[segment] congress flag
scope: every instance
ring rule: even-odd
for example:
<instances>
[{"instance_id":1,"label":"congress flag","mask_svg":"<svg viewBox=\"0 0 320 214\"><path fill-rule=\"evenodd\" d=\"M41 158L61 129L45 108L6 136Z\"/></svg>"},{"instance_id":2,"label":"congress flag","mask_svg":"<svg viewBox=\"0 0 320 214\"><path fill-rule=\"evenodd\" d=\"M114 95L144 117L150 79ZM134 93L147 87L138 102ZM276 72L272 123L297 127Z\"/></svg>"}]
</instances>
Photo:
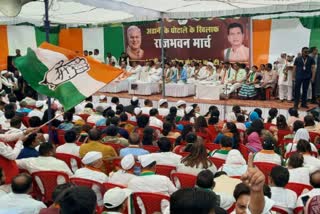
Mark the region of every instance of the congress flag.
<instances>
[{"instance_id":1,"label":"congress flag","mask_svg":"<svg viewBox=\"0 0 320 214\"><path fill-rule=\"evenodd\" d=\"M52 45L48 43L42 43L39 48L34 49L28 48L27 55L17 58L14 62L17 69L21 72L23 77L30 85L34 89L41 94L58 99L67 111L68 110L78 104L86 98L90 96L110 82L121 74L121 70L108 65L103 64L90 57L85 57L67 49Z\"/></svg>"}]
</instances>

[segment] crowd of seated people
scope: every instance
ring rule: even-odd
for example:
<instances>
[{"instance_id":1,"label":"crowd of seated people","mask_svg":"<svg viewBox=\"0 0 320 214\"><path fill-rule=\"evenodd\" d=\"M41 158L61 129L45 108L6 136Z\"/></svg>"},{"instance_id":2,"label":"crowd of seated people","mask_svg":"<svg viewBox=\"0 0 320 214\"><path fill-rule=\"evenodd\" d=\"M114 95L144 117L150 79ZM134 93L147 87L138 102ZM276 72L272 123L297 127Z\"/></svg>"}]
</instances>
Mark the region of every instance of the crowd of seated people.
<instances>
[{"instance_id":1,"label":"crowd of seated people","mask_svg":"<svg viewBox=\"0 0 320 214\"><path fill-rule=\"evenodd\" d=\"M157 212L168 213L211 213L214 209L215 213L267 213L271 210L280 209L286 213L302 213L304 209L313 205L310 201L315 197L320 197L320 161L318 157L320 125L314 113L310 113L302 119L296 109L289 109L289 117L279 114L277 109L270 108L267 118L263 118L261 109L257 108L250 112L243 111L240 106L234 106L225 121L221 118L219 110L216 106L211 106L205 115L201 115L198 105L189 105L181 99L169 109L168 100L161 100L159 109L149 100L141 107L137 97L132 97L129 105L123 106L115 96L109 101L107 97L102 97L95 103L89 98L65 113L59 102L55 100L50 107L53 120L48 128L48 107L46 102L29 97L30 105L24 105L25 100L17 103L4 103L1 110L0 157L1 176L0 195L0 211L18 213L22 210L26 213L92 213L90 209L100 213L104 211L108 212L124 213L128 211L127 201L129 196L137 200L135 195L142 192L155 194L169 201ZM51 188L52 197L41 194L49 189L45 181L54 178L55 191ZM133 206L148 214L148 202ZM72 203L80 205L70 207ZM80 208L88 211L79 212ZM61 185L66 189L61 191ZM189 203L183 203L186 199Z\"/></svg>"}]
</instances>

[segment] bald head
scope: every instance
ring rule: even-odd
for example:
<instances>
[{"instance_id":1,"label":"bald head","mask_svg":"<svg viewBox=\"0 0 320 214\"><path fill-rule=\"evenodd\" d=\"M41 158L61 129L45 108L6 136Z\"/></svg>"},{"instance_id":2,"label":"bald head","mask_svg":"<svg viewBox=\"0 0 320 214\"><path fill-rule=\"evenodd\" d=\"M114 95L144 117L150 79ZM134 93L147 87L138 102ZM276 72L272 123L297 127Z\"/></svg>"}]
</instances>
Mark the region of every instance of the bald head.
<instances>
[{"instance_id":1,"label":"bald head","mask_svg":"<svg viewBox=\"0 0 320 214\"><path fill-rule=\"evenodd\" d=\"M129 138L128 141L129 139L129 144L134 145L138 145L140 141L140 138L138 134L137 133L134 133L130 134Z\"/></svg>"},{"instance_id":2,"label":"bald head","mask_svg":"<svg viewBox=\"0 0 320 214\"><path fill-rule=\"evenodd\" d=\"M89 137L89 139L93 141L97 141L100 140L101 136L101 132L97 129L93 128L95 129L91 129L88 133Z\"/></svg>"},{"instance_id":3,"label":"bald head","mask_svg":"<svg viewBox=\"0 0 320 214\"><path fill-rule=\"evenodd\" d=\"M310 177L310 184L315 188L320 188L320 170L317 170L317 171L311 174Z\"/></svg>"},{"instance_id":4,"label":"bald head","mask_svg":"<svg viewBox=\"0 0 320 214\"><path fill-rule=\"evenodd\" d=\"M11 188L12 188L12 192L18 194L26 194L30 192L32 187L32 179L30 175L25 174L21 174L16 176L15 176L12 181Z\"/></svg>"}]
</instances>

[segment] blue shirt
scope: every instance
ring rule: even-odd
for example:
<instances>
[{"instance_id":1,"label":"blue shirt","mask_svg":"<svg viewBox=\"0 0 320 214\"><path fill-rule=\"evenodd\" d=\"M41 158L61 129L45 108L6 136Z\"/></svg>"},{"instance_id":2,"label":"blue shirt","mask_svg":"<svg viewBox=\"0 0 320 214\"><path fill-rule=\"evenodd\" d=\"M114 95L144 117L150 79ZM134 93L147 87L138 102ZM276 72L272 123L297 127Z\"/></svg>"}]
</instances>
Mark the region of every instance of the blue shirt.
<instances>
[{"instance_id":1,"label":"blue shirt","mask_svg":"<svg viewBox=\"0 0 320 214\"><path fill-rule=\"evenodd\" d=\"M74 124L72 123L64 123L66 122L62 123L58 126L58 130L59 129L66 131L71 130L74 126Z\"/></svg>"},{"instance_id":2,"label":"blue shirt","mask_svg":"<svg viewBox=\"0 0 320 214\"><path fill-rule=\"evenodd\" d=\"M177 73L175 69L173 74L174 75L172 75L170 80L175 83L177 82Z\"/></svg>"},{"instance_id":3,"label":"blue shirt","mask_svg":"<svg viewBox=\"0 0 320 214\"><path fill-rule=\"evenodd\" d=\"M184 67L181 72L180 80L182 80L184 82L188 81L187 80L187 71Z\"/></svg>"},{"instance_id":4,"label":"blue shirt","mask_svg":"<svg viewBox=\"0 0 320 214\"><path fill-rule=\"evenodd\" d=\"M17 110L17 112L22 113L27 113L27 114L32 111L31 109L27 108L21 108Z\"/></svg>"},{"instance_id":5,"label":"blue shirt","mask_svg":"<svg viewBox=\"0 0 320 214\"><path fill-rule=\"evenodd\" d=\"M131 154L135 156L146 155L144 154L149 154L149 151L145 150L141 148L136 148L126 147L128 148L124 148L120 150L120 156L123 157L129 154Z\"/></svg>"},{"instance_id":6,"label":"blue shirt","mask_svg":"<svg viewBox=\"0 0 320 214\"><path fill-rule=\"evenodd\" d=\"M38 151L36 149L28 147L24 147L21 151L17 158L18 159L27 158L34 157L38 157L39 155Z\"/></svg>"},{"instance_id":7,"label":"blue shirt","mask_svg":"<svg viewBox=\"0 0 320 214\"><path fill-rule=\"evenodd\" d=\"M106 126L106 118L103 118L101 119L96 122L96 126Z\"/></svg>"}]
</instances>

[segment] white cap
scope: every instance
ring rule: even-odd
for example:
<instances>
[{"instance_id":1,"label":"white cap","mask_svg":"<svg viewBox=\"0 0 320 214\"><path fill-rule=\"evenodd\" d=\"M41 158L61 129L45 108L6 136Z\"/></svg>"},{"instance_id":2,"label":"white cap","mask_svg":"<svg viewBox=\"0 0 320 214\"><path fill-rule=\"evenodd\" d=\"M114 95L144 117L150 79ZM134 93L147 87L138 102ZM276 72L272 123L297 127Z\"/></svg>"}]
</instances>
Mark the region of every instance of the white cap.
<instances>
[{"instance_id":1,"label":"white cap","mask_svg":"<svg viewBox=\"0 0 320 214\"><path fill-rule=\"evenodd\" d=\"M185 110L187 115L188 114L193 110L193 107L191 106L187 106Z\"/></svg>"},{"instance_id":2,"label":"white cap","mask_svg":"<svg viewBox=\"0 0 320 214\"><path fill-rule=\"evenodd\" d=\"M130 196L132 192L131 190L126 188L124 189L118 188L120 187L116 187L111 189L110 189L104 194L103 201L105 207L109 209L111 209L119 206Z\"/></svg>"},{"instance_id":3,"label":"white cap","mask_svg":"<svg viewBox=\"0 0 320 214\"><path fill-rule=\"evenodd\" d=\"M100 100L104 100L106 97L107 96L101 95L99 97Z\"/></svg>"},{"instance_id":4,"label":"white cap","mask_svg":"<svg viewBox=\"0 0 320 214\"><path fill-rule=\"evenodd\" d=\"M1 75L3 75L9 72L7 70L3 70L2 72L1 70Z\"/></svg>"},{"instance_id":5,"label":"white cap","mask_svg":"<svg viewBox=\"0 0 320 214\"><path fill-rule=\"evenodd\" d=\"M87 153L82 159L82 163L86 165L89 164L90 164L102 158L102 153L100 152L95 151L91 151Z\"/></svg>"},{"instance_id":6,"label":"white cap","mask_svg":"<svg viewBox=\"0 0 320 214\"><path fill-rule=\"evenodd\" d=\"M36 101L35 107L36 106L38 108L43 106L44 105L43 101Z\"/></svg>"},{"instance_id":7,"label":"white cap","mask_svg":"<svg viewBox=\"0 0 320 214\"><path fill-rule=\"evenodd\" d=\"M130 99L133 101L137 101L138 99L138 97L134 96Z\"/></svg>"},{"instance_id":8,"label":"white cap","mask_svg":"<svg viewBox=\"0 0 320 214\"><path fill-rule=\"evenodd\" d=\"M296 56L292 53L288 53L290 54L287 54L287 56Z\"/></svg>"},{"instance_id":9,"label":"white cap","mask_svg":"<svg viewBox=\"0 0 320 214\"><path fill-rule=\"evenodd\" d=\"M150 155L141 155L143 156L139 156L139 159L141 163L141 166L144 168L149 165L155 161L157 161Z\"/></svg>"},{"instance_id":10,"label":"white cap","mask_svg":"<svg viewBox=\"0 0 320 214\"><path fill-rule=\"evenodd\" d=\"M134 110L134 114L137 115L141 113L142 111L140 107L136 107Z\"/></svg>"},{"instance_id":11,"label":"white cap","mask_svg":"<svg viewBox=\"0 0 320 214\"><path fill-rule=\"evenodd\" d=\"M207 66L211 66L213 69L214 66L212 62L207 62Z\"/></svg>"},{"instance_id":12,"label":"white cap","mask_svg":"<svg viewBox=\"0 0 320 214\"><path fill-rule=\"evenodd\" d=\"M180 101L177 101L176 106L178 107L182 105L185 105L186 103L186 102L182 100L178 100Z\"/></svg>"},{"instance_id":13,"label":"white cap","mask_svg":"<svg viewBox=\"0 0 320 214\"><path fill-rule=\"evenodd\" d=\"M124 170L128 170L132 168L135 164L134 156L131 154L127 154L129 155L124 156L121 161L121 166Z\"/></svg>"},{"instance_id":14,"label":"white cap","mask_svg":"<svg viewBox=\"0 0 320 214\"><path fill-rule=\"evenodd\" d=\"M160 99L158 105L159 103L159 107L160 106L167 102L167 99Z\"/></svg>"}]
</instances>

